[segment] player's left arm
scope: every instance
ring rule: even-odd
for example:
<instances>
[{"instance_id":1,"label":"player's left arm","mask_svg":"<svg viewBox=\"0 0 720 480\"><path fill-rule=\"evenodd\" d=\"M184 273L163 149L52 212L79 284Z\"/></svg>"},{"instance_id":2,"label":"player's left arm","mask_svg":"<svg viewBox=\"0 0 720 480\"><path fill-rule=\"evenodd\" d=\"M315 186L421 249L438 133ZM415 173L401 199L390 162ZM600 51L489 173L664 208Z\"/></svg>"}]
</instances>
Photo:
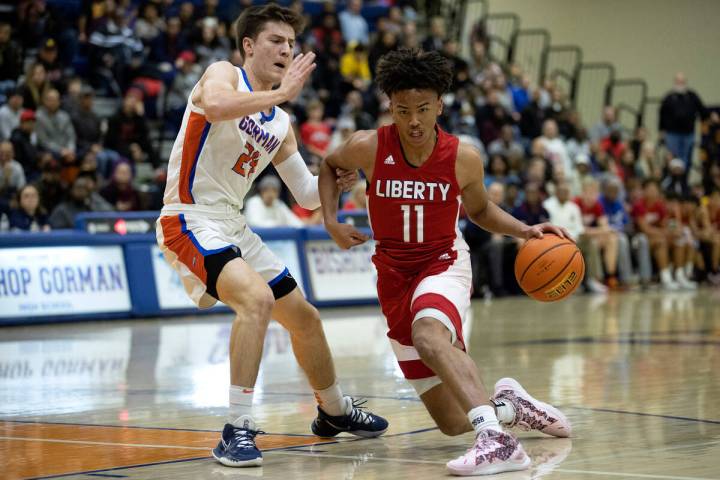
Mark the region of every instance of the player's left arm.
<instances>
[{"instance_id":1,"label":"player's left arm","mask_svg":"<svg viewBox=\"0 0 720 480\"><path fill-rule=\"evenodd\" d=\"M562 237L572 238L566 229L547 223L529 226L521 222L503 210L488 199L484 184L483 161L479 152L473 146L461 143L458 148L456 167L456 177L462 193L462 202L469 219L482 228L491 232L526 239L535 237L542 238L544 232L554 233Z\"/></svg>"},{"instance_id":2,"label":"player's left arm","mask_svg":"<svg viewBox=\"0 0 720 480\"><path fill-rule=\"evenodd\" d=\"M311 173L298 150L297 142L293 127L289 126L288 132L272 162L281 178L288 187L293 196L300 206L309 210L315 210L321 206L318 185L318 177ZM343 191L349 191L356 182L358 178L357 172L338 169L338 184Z\"/></svg>"}]
</instances>

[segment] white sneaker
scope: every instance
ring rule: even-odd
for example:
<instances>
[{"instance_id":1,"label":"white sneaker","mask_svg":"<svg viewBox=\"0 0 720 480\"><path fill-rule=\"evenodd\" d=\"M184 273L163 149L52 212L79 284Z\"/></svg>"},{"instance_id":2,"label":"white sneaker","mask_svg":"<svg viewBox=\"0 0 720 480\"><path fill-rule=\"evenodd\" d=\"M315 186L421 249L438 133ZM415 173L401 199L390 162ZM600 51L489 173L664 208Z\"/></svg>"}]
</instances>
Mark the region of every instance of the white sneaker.
<instances>
[{"instance_id":1,"label":"white sneaker","mask_svg":"<svg viewBox=\"0 0 720 480\"><path fill-rule=\"evenodd\" d=\"M502 424L509 428L518 427L525 431L534 430L557 437L570 437L572 430L571 423L561 411L552 405L540 401L531 396L521 385L517 380L510 378L502 378L496 382L494 395L492 401L496 404L508 403L513 406L515 417L512 421Z\"/></svg>"},{"instance_id":2,"label":"white sneaker","mask_svg":"<svg viewBox=\"0 0 720 480\"><path fill-rule=\"evenodd\" d=\"M600 282L592 278L587 280L587 287L590 293L603 294L608 292L608 288Z\"/></svg>"},{"instance_id":3,"label":"white sneaker","mask_svg":"<svg viewBox=\"0 0 720 480\"><path fill-rule=\"evenodd\" d=\"M484 430L478 434L474 444L465 454L446 464L448 470L452 475L464 476L487 475L528 469L532 463L517 439L512 434L494 430Z\"/></svg>"},{"instance_id":4,"label":"white sneaker","mask_svg":"<svg viewBox=\"0 0 720 480\"><path fill-rule=\"evenodd\" d=\"M678 290L681 288L679 284L673 280L672 276L669 269L660 271L660 278L662 286L665 290L674 291Z\"/></svg>"},{"instance_id":5,"label":"white sneaker","mask_svg":"<svg viewBox=\"0 0 720 480\"><path fill-rule=\"evenodd\" d=\"M675 274L675 280L679 287L683 289L692 290L697 290L697 283L688 279L685 275L685 271L681 268L677 268Z\"/></svg>"}]
</instances>

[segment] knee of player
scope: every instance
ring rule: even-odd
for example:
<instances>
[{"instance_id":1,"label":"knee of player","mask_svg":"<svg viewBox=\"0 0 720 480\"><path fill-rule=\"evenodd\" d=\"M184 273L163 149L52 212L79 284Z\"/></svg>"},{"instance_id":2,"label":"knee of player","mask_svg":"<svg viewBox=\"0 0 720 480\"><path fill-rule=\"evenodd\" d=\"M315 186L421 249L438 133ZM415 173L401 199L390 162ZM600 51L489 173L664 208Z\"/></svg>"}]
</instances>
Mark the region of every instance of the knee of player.
<instances>
[{"instance_id":1,"label":"knee of player","mask_svg":"<svg viewBox=\"0 0 720 480\"><path fill-rule=\"evenodd\" d=\"M434 333L434 330L423 328L413 328L412 337L413 344L421 357L424 359L432 359L442 355L443 350L451 346L448 339L443 338Z\"/></svg>"},{"instance_id":2,"label":"knee of player","mask_svg":"<svg viewBox=\"0 0 720 480\"><path fill-rule=\"evenodd\" d=\"M261 318L266 318L269 322L269 316L275 301L271 288L265 284L258 284L241 289L237 289L232 295L228 302L229 306L235 310L243 313L247 315L257 316Z\"/></svg>"}]
</instances>

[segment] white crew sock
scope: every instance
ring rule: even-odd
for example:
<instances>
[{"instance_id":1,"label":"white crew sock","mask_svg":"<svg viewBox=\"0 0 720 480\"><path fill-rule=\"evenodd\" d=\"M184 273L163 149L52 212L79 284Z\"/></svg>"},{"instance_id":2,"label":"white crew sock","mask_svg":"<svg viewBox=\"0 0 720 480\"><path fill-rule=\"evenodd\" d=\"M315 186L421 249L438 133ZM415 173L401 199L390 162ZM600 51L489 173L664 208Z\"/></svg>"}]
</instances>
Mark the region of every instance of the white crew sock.
<instances>
[{"instance_id":1,"label":"white crew sock","mask_svg":"<svg viewBox=\"0 0 720 480\"><path fill-rule=\"evenodd\" d=\"M253 420L252 407L253 403L254 391L254 387L246 387L231 385L229 391L229 399L228 422L236 427L255 429L255 424ZM246 427L244 423L250 418L250 426Z\"/></svg>"},{"instance_id":2,"label":"white crew sock","mask_svg":"<svg viewBox=\"0 0 720 480\"><path fill-rule=\"evenodd\" d=\"M338 416L346 414L348 406L349 400L344 397L338 382L336 380L335 383L329 387L323 390L316 390L314 393L319 406L326 413L331 416Z\"/></svg>"},{"instance_id":3,"label":"white crew sock","mask_svg":"<svg viewBox=\"0 0 720 480\"><path fill-rule=\"evenodd\" d=\"M494 408L488 405L483 405L474 408L468 412L467 416L474 429L477 436L481 431L489 429L498 431L502 431L497 418Z\"/></svg>"},{"instance_id":4,"label":"white crew sock","mask_svg":"<svg viewBox=\"0 0 720 480\"><path fill-rule=\"evenodd\" d=\"M686 263L685 268L685 274L686 278L691 279L693 274L694 266L693 262L691 261Z\"/></svg>"},{"instance_id":5,"label":"white crew sock","mask_svg":"<svg viewBox=\"0 0 720 480\"><path fill-rule=\"evenodd\" d=\"M515 419L515 414L516 414L514 406L510 402L503 400L494 400L493 403L495 407L496 414L499 421L504 424L512 424Z\"/></svg>"}]
</instances>

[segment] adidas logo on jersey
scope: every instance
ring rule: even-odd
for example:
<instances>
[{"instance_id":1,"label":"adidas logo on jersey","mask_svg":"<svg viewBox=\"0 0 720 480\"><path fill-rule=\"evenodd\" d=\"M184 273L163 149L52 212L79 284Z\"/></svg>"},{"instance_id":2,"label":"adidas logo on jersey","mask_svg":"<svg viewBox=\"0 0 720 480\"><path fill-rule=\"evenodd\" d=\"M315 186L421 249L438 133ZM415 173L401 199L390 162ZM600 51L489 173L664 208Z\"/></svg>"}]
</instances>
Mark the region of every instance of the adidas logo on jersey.
<instances>
[{"instance_id":1,"label":"adidas logo on jersey","mask_svg":"<svg viewBox=\"0 0 720 480\"><path fill-rule=\"evenodd\" d=\"M389 165L395 165L395 162L391 154L384 160L384 164Z\"/></svg>"},{"instance_id":2,"label":"adidas logo on jersey","mask_svg":"<svg viewBox=\"0 0 720 480\"><path fill-rule=\"evenodd\" d=\"M442 253L438 258L438 260L450 260L451 258L449 254L447 253Z\"/></svg>"}]
</instances>

